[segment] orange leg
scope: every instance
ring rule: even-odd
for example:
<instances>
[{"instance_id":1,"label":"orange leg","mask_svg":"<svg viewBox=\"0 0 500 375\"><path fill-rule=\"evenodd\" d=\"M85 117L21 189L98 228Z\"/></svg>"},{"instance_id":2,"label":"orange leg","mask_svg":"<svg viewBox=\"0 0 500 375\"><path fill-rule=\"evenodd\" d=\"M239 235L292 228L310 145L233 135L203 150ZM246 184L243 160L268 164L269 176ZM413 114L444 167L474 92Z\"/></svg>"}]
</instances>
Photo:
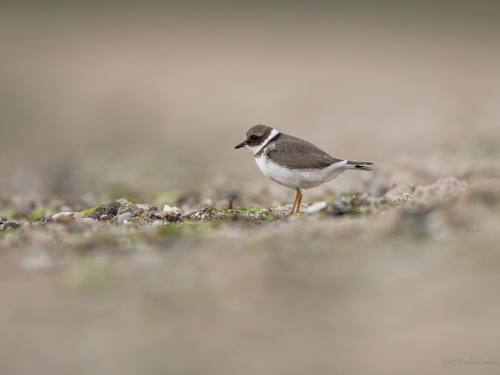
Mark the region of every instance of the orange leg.
<instances>
[{"instance_id":1,"label":"orange leg","mask_svg":"<svg viewBox=\"0 0 500 375\"><path fill-rule=\"evenodd\" d=\"M299 190L297 189L296 195L294 203L290 212L290 215L293 215L296 207L299 195Z\"/></svg>"},{"instance_id":2,"label":"orange leg","mask_svg":"<svg viewBox=\"0 0 500 375\"><path fill-rule=\"evenodd\" d=\"M298 198L297 206L296 208L296 212L294 213L298 214L300 210L300 207L303 196L302 192L299 190L298 190L300 194Z\"/></svg>"},{"instance_id":3,"label":"orange leg","mask_svg":"<svg viewBox=\"0 0 500 375\"><path fill-rule=\"evenodd\" d=\"M298 213L300 209L300 204L303 196L299 188L297 186L296 191L296 196L295 201L292 207L292 209L290 213L290 215L293 215Z\"/></svg>"}]
</instances>

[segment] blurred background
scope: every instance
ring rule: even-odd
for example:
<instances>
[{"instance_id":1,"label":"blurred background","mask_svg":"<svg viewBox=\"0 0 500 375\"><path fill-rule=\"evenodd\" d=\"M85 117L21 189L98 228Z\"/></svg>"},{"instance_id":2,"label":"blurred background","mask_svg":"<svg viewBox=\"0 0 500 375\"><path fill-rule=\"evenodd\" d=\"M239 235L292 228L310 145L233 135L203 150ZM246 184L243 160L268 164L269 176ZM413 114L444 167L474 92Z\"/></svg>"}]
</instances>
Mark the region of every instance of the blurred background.
<instances>
[{"instance_id":1,"label":"blurred background","mask_svg":"<svg viewBox=\"0 0 500 375\"><path fill-rule=\"evenodd\" d=\"M125 196L143 203L175 203L181 194L198 194L187 207L197 210L218 192L224 204L228 193L237 191L246 203L265 207L292 202L295 193L264 178L247 151L234 150L250 126L261 123L312 142L335 157L376 162L375 174L349 173L304 195L304 202L323 199L333 204L339 195L365 191L367 177L384 187L396 186L370 214L333 217L326 212L294 220L191 222L157 229L130 225L36 225L0 232L0 374L287 374L498 374L499 365L443 365L444 360L498 360L500 260L498 249L500 226L500 1L228 1L1 1L0 8L0 214L24 221L58 211L76 211Z\"/></svg>"},{"instance_id":2,"label":"blurred background","mask_svg":"<svg viewBox=\"0 0 500 375\"><path fill-rule=\"evenodd\" d=\"M374 161L387 184L432 182L438 176L467 174L477 160L497 159L500 149L500 30L498 1L457 2L363 1L213 1L79 2L45 1L24 2L4 1L0 6L0 189L5 192L52 194L74 198L89 193L117 198L120 194L145 199L161 189L193 190L219 185L229 189L269 189L290 199L294 194L264 178L247 152L233 149L249 127L260 122L312 142L335 157ZM329 185L343 189L360 186L360 174L347 174ZM493 163L478 175L500 175Z\"/></svg>"}]
</instances>

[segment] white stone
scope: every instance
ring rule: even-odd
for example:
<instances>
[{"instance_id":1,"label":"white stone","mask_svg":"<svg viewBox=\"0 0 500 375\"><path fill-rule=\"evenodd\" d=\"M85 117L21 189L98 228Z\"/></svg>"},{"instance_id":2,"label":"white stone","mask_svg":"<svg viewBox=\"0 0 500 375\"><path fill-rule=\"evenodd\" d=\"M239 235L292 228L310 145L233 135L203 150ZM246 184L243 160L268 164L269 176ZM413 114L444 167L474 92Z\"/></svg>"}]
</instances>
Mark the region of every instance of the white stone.
<instances>
[{"instance_id":1,"label":"white stone","mask_svg":"<svg viewBox=\"0 0 500 375\"><path fill-rule=\"evenodd\" d=\"M129 220L132 216L132 213L128 212L126 213L124 213L118 216L118 220L117 218L118 223L124 223L124 222Z\"/></svg>"},{"instance_id":2,"label":"white stone","mask_svg":"<svg viewBox=\"0 0 500 375\"><path fill-rule=\"evenodd\" d=\"M176 207L170 207L169 205L165 205L163 209L163 213L164 213L167 215L177 216L181 215L181 211Z\"/></svg>"},{"instance_id":3,"label":"white stone","mask_svg":"<svg viewBox=\"0 0 500 375\"><path fill-rule=\"evenodd\" d=\"M327 206L327 202L325 201L321 201L323 202L317 202L313 204L306 209L305 214L309 215L320 211L326 208Z\"/></svg>"}]
</instances>

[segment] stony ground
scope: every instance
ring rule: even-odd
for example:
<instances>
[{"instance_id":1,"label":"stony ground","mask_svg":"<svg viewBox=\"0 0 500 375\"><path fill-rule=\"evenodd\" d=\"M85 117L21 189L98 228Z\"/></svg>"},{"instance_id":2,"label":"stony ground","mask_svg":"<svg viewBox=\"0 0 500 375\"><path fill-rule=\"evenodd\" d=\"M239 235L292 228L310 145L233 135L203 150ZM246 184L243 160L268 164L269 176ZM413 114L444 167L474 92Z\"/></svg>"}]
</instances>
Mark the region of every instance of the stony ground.
<instances>
[{"instance_id":1,"label":"stony ground","mask_svg":"<svg viewBox=\"0 0 500 375\"><path fill-rule=\"evenodd\" d=\"M121 199L72 213L68 203L45 201L55 211L40 215L44 209L19 197L3 198L3 214L0 236L0 293L2 300L0 315L3 337L0 341L0 368L2 373L98 373L228 373L330 373L332 367L342 372L382 372L389 357L393 361L390 366L409 374L431 369L441 373L460 373L455 366L442 365L443 360L481 358L494 361L497 357L498 317L500 307L495 286L499 286L500 179L482 179L471 182L446 177L426 186L394 186L377 198L365 193L325 196L325 200L303 205L299 216L289 217L290 206L264 209L257 207L223 207L184 206L180 209L157 207ZM473 373L493 373L499 368L488 364Z\"/></svg>"},{"instance_id":2,"label":"stony ground","mask_svg":"<svg viewBox=\"0 0 500 375\"><path fill-rule=\"evenodd\" d=\"M452 178L443 178L433 184L424 186L394 186L377 198L367 193L343 194L329 201L302 204L300 214L290 216L291 205L265 209L256 207L205 207L198 205L198 210L183 204L183 212L172 203L159 208L148 204L140 204L128 198L119 199L77 212L64 211L42 216L36 215L56 209L57 205L49 203L50 209L38 207L36 202L27 202L17 198L3 200L4 211L10 218L0 217L1 246L5 251L16 253L13 249L31 247L36 248L47 267L51 262L50 252L62 247L70 254L73 249L94 252L104 251L111 246L126 253L135 242L139 247L142 242L153 244L161 238L167 240L172 237L182 241L191 237L202 238L206 235L219 238L231 238L235 236L244 236L245 230L253 230L279 228L280 232L295 231L295 226L300 225L307 231L307 227L328 226L330 232L343 227L346 222L362 227L362 232L385 231L387 235L412 235L425 237L437 234L476 230L498 214L500 194L500 184L498 180L480 180L470 183ZM23 212L17 203L21 202L31 208L31 212ZM68 204L61 204L59 208L69 209ZM121 237L133 239L122 243ZM355 238L362 233L349 233Z\"/></svg>"}]
</instances>

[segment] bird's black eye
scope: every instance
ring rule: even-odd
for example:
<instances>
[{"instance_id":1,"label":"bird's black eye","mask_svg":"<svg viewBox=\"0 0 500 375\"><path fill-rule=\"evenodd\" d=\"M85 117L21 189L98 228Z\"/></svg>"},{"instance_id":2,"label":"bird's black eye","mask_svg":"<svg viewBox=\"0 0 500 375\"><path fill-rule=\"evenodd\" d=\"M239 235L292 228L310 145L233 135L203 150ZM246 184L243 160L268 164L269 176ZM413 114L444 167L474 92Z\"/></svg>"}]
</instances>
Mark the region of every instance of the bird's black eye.
<instances>
[{"instance_id":1,"label":"bird's black eye","mask_svg":"<svg viewBox=\"0 0 500 375\"><path fill-rule=\"evenodd\" d=\"M254 140L258 139L258 136L256 135L251 135L250 138L250 140L254 141Z\"/></svg>"}]
</instances>

